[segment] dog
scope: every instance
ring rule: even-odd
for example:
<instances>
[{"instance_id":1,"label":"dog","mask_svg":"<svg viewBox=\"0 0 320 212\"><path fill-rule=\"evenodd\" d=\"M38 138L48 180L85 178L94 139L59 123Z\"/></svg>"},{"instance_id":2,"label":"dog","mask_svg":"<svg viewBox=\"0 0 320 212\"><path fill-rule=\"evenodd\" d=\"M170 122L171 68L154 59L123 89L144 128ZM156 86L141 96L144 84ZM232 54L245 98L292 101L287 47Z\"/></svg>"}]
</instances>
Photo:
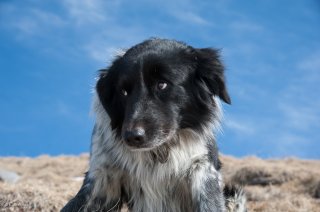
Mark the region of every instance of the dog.
<instances>
[{"instance_id":1,"label":"dog","mask_svg":"<svg viewBox=\"0 0 320 212\"><path fill-rule=\"evenodd\" d=\"M130 212L172 212L245 211L245 197L242 190L234 187L225 189L220 172L221 164L219 159L214 130L218 130L221 117L221 110L220 99L227 104L231 104L225 81L224 67L220 59L218 50L211 48L195 48L184 43L173 40L152 38L134 46L121 55L118 55L109 67L101 70L97 82L93 106L96 116L91 145L89 168L81 188L74 198L69 201L61 211L120 211L124 204Z\"/></svg>"}]
</instances>

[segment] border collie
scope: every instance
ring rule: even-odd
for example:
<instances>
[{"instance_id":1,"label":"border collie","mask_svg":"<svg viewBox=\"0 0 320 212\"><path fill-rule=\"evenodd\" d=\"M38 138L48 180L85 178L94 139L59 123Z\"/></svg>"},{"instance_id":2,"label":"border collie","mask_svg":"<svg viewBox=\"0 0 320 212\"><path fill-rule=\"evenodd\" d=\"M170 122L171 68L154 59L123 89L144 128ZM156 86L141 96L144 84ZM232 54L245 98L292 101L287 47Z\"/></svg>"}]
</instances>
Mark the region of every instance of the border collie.
<instances>
[{"instance_id":1,"label":"border collie","mask_svg":"<svg viewBox=\"0 0 320 212\"><path fill-rule=\"evenodd\" d=\"M194 48L183 43L172 40L153 38L134 46L115 59L109 68L101 70L96 86L96 96L94 100L94 109L96 116L95 126L93 131L89 166L82 187L75 197L69 201L62 211L120 211L124 204L132 212L151 212L236 211L245 211L245 198L241 190L223 190L223 184L220 172L221 164L219 160L214 130L218 129L221 116L220 99L226 103L231 103L225 84L224 69L217 50L210 48Z\"/></svg>"}]
</instances>

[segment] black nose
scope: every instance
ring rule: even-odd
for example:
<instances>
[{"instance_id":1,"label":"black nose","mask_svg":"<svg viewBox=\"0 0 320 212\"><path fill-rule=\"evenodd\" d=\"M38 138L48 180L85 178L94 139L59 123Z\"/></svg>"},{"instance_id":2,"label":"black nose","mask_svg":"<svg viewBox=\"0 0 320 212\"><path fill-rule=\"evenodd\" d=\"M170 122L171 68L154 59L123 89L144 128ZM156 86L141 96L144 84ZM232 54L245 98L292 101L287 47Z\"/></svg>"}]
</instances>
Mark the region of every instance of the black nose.
<instances>
[{"instance_id":1,"label":"black nose","mask_svg":"<svg viewBox=\"0 0 320 212\"><path fill-rule=\"evenodd\" d=\"M145 130L143 128L139 127L135 128L134 129L125 131L124 136L124 138L128 145L133 146L137 146L142 145L145 139Z\"/></svg>"}]
</instances>

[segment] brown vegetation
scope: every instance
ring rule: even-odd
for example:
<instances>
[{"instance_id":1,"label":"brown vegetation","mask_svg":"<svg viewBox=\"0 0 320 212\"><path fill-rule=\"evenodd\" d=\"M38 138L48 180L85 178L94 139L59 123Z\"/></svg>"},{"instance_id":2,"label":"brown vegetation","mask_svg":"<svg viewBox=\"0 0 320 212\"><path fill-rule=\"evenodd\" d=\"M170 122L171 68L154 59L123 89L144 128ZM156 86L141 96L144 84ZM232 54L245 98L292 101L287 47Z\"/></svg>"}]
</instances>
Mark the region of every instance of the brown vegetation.
<instances>
[{"instance_id":1,"label":"brown vegetation","mask_svg":"<svg viewBox=\"0 0 320 212\"><path fill-rule=\"evenodd\" d=\"M320 161L302 160L292 158L279 160L264 160L254 157L250 157L239 159L227 156L222 156L223 171L226 182L231 181L243 185L247 195L249 211L320 211ZM14 157L0 158L0 168L15 172L21 176L18 182L12 183L0 182L0 211L58 211L78 190L82 183L83 175L87 169L88 159L88 155L84 154L77 157L67 156L54 157L42 156L35 158L20 158Z\"/></svg>"}]
</instances>

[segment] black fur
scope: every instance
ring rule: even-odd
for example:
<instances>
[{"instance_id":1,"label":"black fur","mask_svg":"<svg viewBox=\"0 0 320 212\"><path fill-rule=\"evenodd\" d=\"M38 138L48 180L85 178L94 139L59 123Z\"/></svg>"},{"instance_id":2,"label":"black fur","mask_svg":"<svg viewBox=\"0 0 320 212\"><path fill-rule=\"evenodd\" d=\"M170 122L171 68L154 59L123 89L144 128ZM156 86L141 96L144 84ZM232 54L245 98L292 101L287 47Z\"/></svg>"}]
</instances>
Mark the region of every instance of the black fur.
<instances>
[{"instance_id":1,"label":"black fur","mask_svg":"<svg viewBox=\"0 0 320 212\"><path fill-rule=\"evenodd\" d=\"M230 105L231 101L226 88L224 74L224 68L219 57L219 51L211 48L194 48L183 43L172 40L160 39L150 39L130 48L125 54L117 57L109 68L101 70L96 87L98 98L95 103L95 111L97 115L96 125L93 134L90 158L90 167L82 187L76 196L64 207L61 211L89 211L93 209L103 211L119 211L124 202L131 211L224 211L225 205L222 188L222 183L219 171L221 165L212 127L218 127L220 111L216 96Z\"/></svg>"},{"instance_id":2,"label":"black fur","mask_svg":"<svg viewBox=\"0 0 320 212\"><path fill-rule=\"evenodd\" d=\"M215 103L212 99L214 95L219 96L221 99L230 104L231 102L224 83L223 66L219 59L218 51L213 49L196 49L179 42L168 40L160 40L159 39L146 41L132 48L126 52L125 56L116 59L110 68L101 71L100 79L97 84L97 91L103 106L106 110L111 118L112 129L116 129L119 137L123 136L126 130L132 130L136 125L148 126L145 136L144 142L135 145L144 145L152 147L159 144L155 143L146 143L152 141L156 135L153 135L160 129L167 134L172 130L184 128L200 129L204 123L210 122L214 119ZM166 90L160 91L157 87L157 83L164 81L168 84ZM126 97L121 94L124 89L129 94Z\"/></svg>"}]
</instances>

